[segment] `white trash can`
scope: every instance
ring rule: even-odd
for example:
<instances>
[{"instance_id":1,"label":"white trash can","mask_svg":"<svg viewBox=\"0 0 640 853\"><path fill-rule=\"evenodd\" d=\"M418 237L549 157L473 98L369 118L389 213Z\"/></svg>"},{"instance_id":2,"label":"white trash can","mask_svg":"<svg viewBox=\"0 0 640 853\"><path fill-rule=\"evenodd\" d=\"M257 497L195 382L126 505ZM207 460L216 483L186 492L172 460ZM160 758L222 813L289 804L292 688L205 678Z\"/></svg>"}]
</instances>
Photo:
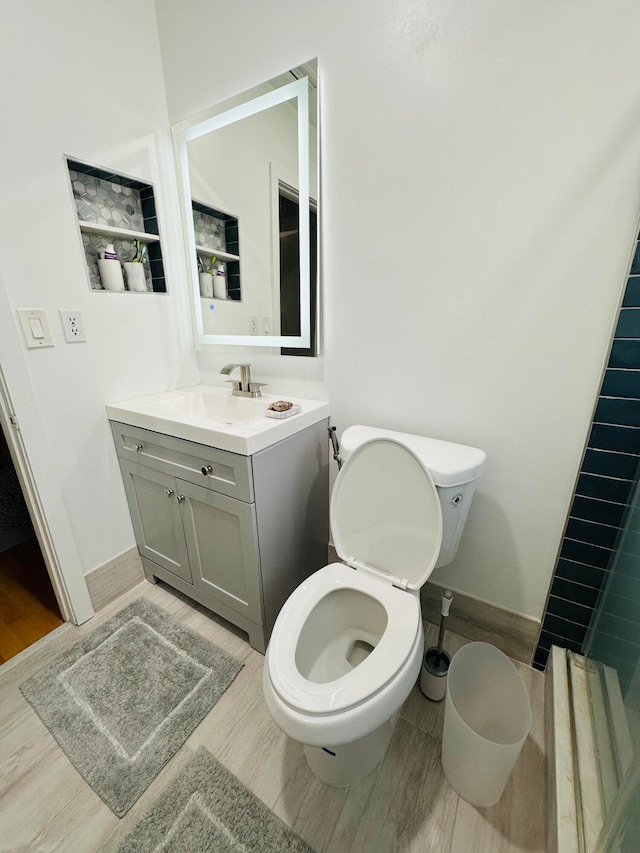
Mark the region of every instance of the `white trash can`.
<instances>
[{"instance_id":1,"label":"white trash can","mask_svg":"<svg viewBox=\"0 0 640 853\"><path fill-rule=\"evenodd\" d=\"M449 782L462 799L475 806L488 807L498 803L530 729L532 716L529 698L524 684L516 668L506 656L492 645L484 643L471 643L462 647L454 656L449 669L446 698L442 750L442 763L444 772Z\"/></svg>"}]
</instances>

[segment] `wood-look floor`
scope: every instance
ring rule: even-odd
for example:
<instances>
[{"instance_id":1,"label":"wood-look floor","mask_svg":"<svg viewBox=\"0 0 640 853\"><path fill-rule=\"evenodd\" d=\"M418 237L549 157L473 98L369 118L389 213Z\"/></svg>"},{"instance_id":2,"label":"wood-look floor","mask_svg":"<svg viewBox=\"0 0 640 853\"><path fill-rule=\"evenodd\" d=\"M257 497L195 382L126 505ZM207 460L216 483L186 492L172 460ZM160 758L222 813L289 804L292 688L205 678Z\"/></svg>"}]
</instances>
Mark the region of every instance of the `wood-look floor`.
<instances>
[{"instance_id":1,"label":"wood-look floor","mask_svg":"<svg viewBox=\"0 0 640 853\"><path fill-rule=\"evenodd\" d=\"M445 781L439 760L444 703L429 703L415 688L402 710L390 747L379 770L349 789L328 788L318 781L307 767L300 745L286 738L271 720L262 698L262 656L249 647L243 634L168 588L143 583L79 628L67 625L32 649L0 668L0 848L4 851L63 851L67 853L116 850L119 841L136 824L200 746L204 746L317 851L379 853L387 851L417 851L427 853L544 853L545 805L542 673L517 663L530 693L534 715L533 728L500 803L491 809L477 809L463 802ZM79 775L19 691L19 684L128 603L142 594L246 664L244 669L198 728L123 819L116 817ZM452 652L466 641L450 635L445 645ZM435 629L428 627L429 641L435 637Z\"/></svg>"},{"instance_id":2,"label":"wood-look floor","mask_svg":"<svg viewBox=\"0 0 640 853\"><path fill-rule=\"evenodd\" d=\"M33 538L0 553L0 664L4 663L62 624L62 619L41 553L37 539Z\"/></svg>"}]
</instances>

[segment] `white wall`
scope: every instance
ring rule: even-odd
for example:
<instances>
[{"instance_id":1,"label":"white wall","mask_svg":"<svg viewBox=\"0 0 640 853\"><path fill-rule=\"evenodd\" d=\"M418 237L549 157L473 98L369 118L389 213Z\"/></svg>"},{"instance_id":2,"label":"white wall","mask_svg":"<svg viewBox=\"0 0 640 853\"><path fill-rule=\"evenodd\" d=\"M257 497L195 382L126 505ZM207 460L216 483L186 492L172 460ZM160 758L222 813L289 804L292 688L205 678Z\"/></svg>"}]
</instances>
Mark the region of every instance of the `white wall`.
<instances>
[{"instance_id":1,"label":"white wall","mask_svg":"<svg viewBox=\"0 0 640 853\"><path fill-rule=\"evenodd\" d=\"M152 0L112 0L107 6L98 0L68 0L52 3L24 0L4 6L0 34L0 107L3 128L0 140L0 287L6 290L7 311L0 312L0 359L41 494L49 494L54 483L63 505L54 509L67 515L82 571L88 572L135 544L105 410L104 403L196 382L197 373L190 335L179 230L167 228L162 232L169 296L92 293L89 288L63 153L154 182L162 227L176 204L169 129ZM56 347L25 351L14 313L19 308L46 308ZM60 306L82 311L88 338L87 344L65 344L58 312ZM62 558L69 543L57 542Z\"/></svg>"},{"instance_id":2,"label":"white wall","mask_svg":"<svg viewBox=\"0 0 640 853\"><path fill-rule=\"evenodd\" d=\"M56 482L85 573L133 545L133 535L104 411L105 402L193 383L198 377L188 324L168 125L317 55L321 80L323 356L318 359L281 358L250 350L256 379L270 381L272 391L329 398L339 429L357 421L477 444L490 456L457 560L435 579L533 618L540 616L609 341L637 219L640 171L640 8L635 1L488 0L484 2L284 0L227 3L157 0L168 104L166 111L152 1L67 0L52 5L26 0L4 11L0 39L2 133L0 165L0 282L10 308L46 308L57 345L52 349L25 352L11 310L0 315L0 359L40 485ZM170 296L90 294L62 157L64 152L156 183ZM65 345L57 313L59 306L82 310L89 343ZM197 356L202 380L222 384L218 371L232 353L222 351ZM25 363L35 406L27 397L23 376Z\"/></svg>"},{"instance_id":3,"label":"white wall","mask_svg":"<svg viewBox=\"0 0 640 853\"><path fill-rule=\"evenodd\" d=\"M456 563L438 572L434 579L479 598L536 618L541 615L625 276L640 200L640 9L637 0L500 0L441 2L434 0L283 0L228 3L156 0L170 119L176 121L315 56L319 59L321 94L323 356L316 360L283 358L250 351L256 379L269 381L273 392L327 397L339 429L359 421L477 445L488 452L488 467L478 489ZM216 384L229 352L199 354L201 377Z\"/></svg>"}]
</instances>

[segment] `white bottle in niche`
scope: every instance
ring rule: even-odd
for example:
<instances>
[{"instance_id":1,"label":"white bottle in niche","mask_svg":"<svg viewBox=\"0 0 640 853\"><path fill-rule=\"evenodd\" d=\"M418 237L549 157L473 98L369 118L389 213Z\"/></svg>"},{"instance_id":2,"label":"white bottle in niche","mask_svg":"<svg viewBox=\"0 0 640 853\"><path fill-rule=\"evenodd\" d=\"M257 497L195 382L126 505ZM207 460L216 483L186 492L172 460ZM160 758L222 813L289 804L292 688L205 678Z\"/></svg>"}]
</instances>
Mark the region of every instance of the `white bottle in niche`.
<instances>
[{"instance_id":1,"label":"white bottle in niche","mask_svg":"<svg viewBox=\"0 0 640 853\"><path fill-rule=\"evenodd\" d=\"M227 299L226 280L224 265L220 264L218 266L216 274L213 278L213 297L220 299Z\"/></svg>"}]
</instances>

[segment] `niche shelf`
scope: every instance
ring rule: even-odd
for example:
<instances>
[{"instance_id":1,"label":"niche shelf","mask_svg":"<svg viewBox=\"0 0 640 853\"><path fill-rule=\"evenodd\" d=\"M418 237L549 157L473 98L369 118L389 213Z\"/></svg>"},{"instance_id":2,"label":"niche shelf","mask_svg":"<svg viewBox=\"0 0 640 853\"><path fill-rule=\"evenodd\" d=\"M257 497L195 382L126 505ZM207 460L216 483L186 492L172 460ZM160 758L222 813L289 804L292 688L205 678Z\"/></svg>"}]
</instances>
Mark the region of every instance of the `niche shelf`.
<instances>
[{"instance_id":1,"label":"niche shelf","mask_svg":"<svg viewBox=\"0 0 640 853\"><path fill-rule=\"evenodd\" d=\"M117 173L73 159L66 158L70 182L86 263L90 287L94 292L105 292L100 276L97 263L100 251L105 249L108 243L113 243L120 262L132 261L135 255L135 242L139 241L147 246L148 263L143 266L147 292L165 293L166 286L159 229L157 220L153 185L127 175Z\"/></svg>"},{"instance_id":2,"label":"niche shelf","mask_svg":"<svg viewBox=\"0 0 640 853\"><path fill-rule=\"evenodd\" d=\"M200 245L196 245L196 250L197 254L207 257L211 257L215 256L218 260L226 262L233 261L239 261L240 257L237 255L229 253L220 249L216 249L214 250L205 246Z\"/></svg>"},{"instance_id":3,"label":"niche shelf","mask_svg":"<svg viewBox=\"0 0 640 853\"><path fill-rule=\"evenodd\" d=\"M81 220L78 220L81 231L85 233L101 235L110 238L111 240L121 238L121 239L138 240L148 244L155 241L159 241L159 235L153 235L145 232L111 226L101 225Z\"/></svg>"},{"instance_id":4,"label":"niche shelf","mask_svg":"<svg viewBox=\"0 0 640 853\"><path fill-rule=\"evenodd\" d=\"M198 201L192 200L196 255L209 259L214 256L226 264L226 278L227 300L241 301L240 272L239 226L237 217Z\"/></svg>"}]
</instances>

